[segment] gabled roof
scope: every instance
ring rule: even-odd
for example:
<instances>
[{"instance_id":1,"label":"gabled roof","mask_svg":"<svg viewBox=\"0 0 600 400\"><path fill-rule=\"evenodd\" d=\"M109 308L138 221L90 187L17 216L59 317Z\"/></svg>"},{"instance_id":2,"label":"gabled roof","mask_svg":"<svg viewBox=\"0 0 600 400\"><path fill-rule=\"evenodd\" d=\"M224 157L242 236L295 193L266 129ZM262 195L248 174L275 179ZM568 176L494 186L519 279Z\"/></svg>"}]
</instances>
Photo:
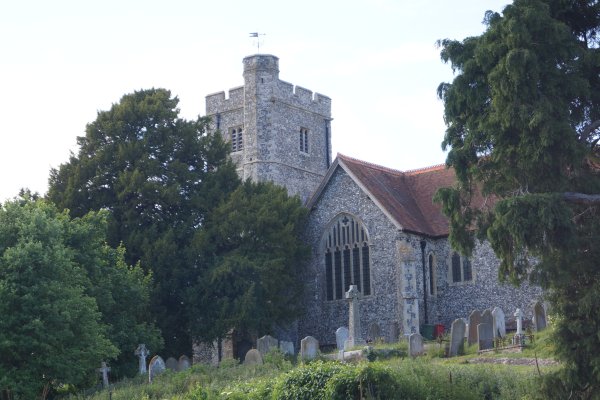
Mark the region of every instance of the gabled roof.
<instances>
[{"instance_id":1,"label":"gabled roof","mask_svg":"<svg viewBox=\"0 0 600 400\"><path fill-rule=\"evenodd\" d=\"M441 211L441 205L433 203L432 198L438 188L452 186L456 180L454 171L443 165L439 165L421 169L403 172L352 158L338 153L336 158L318 189L308 203L308 207L312 208L325 188L337 168L342 168L399 229L432 237L440 237L447 236L449 232L448 221Z\"/></svg>"}]
</instances>

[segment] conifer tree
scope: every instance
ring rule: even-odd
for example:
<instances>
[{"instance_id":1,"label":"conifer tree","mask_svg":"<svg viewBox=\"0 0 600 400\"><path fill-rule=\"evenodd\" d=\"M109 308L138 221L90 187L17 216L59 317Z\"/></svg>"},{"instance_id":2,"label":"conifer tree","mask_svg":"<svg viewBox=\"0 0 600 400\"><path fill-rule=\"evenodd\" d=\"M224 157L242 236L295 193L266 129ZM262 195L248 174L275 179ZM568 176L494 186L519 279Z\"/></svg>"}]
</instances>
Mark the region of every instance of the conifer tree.
<instances>
[{"instance_id":1,"label":"conifer tree","mask_svg":"<svg viewBox=\"0 0 600 400\"><path fill-rule=\"evenodd\" d=\"M530 277L543 286L552 305L551 313L556 316L556 338L559 356L566 366L547 394L559 397L573 392L584 398L600 391L600 211L600 56L598 34L600 23L600 6L598 1L561 0L516 0L503 10L503 14L487 12L484 21L488 28L482 35L465 40L440 40L442 61L450 63L456 75L452 83L442 83L437 90L445 105L446 132L442 148L448 149L447 164L457 172L458 186L440 190L436 195L451 223L450 243L465 253L472 251L475 237L488 240L501 261L500 277L516 282ZM484 208L476 209L470 205L475 190L479 190L490 199Z\"/></svg>"}]
</instances>

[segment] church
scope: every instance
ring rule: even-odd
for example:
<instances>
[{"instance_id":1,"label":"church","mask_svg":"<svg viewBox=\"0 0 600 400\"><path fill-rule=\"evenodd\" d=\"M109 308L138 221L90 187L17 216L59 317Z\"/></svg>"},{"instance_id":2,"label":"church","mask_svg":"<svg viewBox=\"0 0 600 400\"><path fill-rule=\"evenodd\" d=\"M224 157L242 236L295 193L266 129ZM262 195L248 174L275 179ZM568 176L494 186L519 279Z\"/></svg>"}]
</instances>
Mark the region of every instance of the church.
<instances>
[{"instance_id":1,"label":"church","mask_svg":"<svg viewBox=\"0 0 600 400\"><path fill-rule=\"evenodd\" d=\"M306 314L287 335L298 350L300 339L310 334L326 347L335 343L336 328L348 325L348 304L344 294L352 283L360 290L362 337L373 340L397 341L402 337L418 331L426 335L435 327L448 329L454 318L467 318L472 310L500 307L509 315L517 308L530 312L532 303L542 298L541 288L525 283L518 287L498 281L498 261L488 243L478 243L471 257L463 257L450 248L448 221L431 199L438 188L451 186L455 180L453 171L441 165L409 171L399 171L341 154L331 159L331 98L279 79L278 57L260 53L243 59L243 86L206 96L206 113L211 119L210 130L221 132L231 144L231 156L241 177L258 181L271 181L287 188L290 195L298 195L310 211L304 238L311 246L311 259L304 273ZM481 206L486 200L479 198Z\"/></svg>"}]
</instances>

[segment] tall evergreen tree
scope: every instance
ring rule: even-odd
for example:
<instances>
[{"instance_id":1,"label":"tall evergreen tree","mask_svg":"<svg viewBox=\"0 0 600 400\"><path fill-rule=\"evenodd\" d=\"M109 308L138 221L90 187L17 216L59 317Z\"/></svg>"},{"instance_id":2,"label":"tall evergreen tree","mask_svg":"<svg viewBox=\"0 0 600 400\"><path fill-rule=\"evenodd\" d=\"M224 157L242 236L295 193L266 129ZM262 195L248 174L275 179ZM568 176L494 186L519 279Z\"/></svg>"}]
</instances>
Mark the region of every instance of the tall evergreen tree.
<instances>
[{"instance_id":1,"label":"tall evergreen tree","mask_svg":"<svg viewBox=\"0 0 600 400\"><path fill-rule=\"evenodd\" d=\"M78 137L79 153L51 173L48 197L60 207L69 209L72 216L82 216L91 210L105 210L109 212L109 243L114 246L125 244L127 263L134 264L141 261L143 267L152 271L156 287L152 297L154 314L163 333L168 354L190 353L191 339L184 316L186 306L183 294L186 288L194 282L195 269L190 268L188 247L195 231L203 224L207 212L239 184L234 168L227 158L228 148L219 135L206 134L207 119L200 118L192 122L179 118L178 99L172 97L169 91L162 89L149 89L125 95L107 111L99 112L96 120L87 126L85 137Z\"/></svg>"},{"instance_id":2,"label":"tall evergreen tree","mask_svg":"<svg viewBox=\"0 0 600 400\"><path fill-rule=\"evenodd\" d=\"M566 366L548 394L559 397L572 392L584 398L600 391L600 248L600 55L598 36L600 21L600 5L598 1L563 0L516 0L501 13L487 12L485 19L487 29L482 35L459 40L440 41L442 61L450 62L456 76L452 83L442 83L437 90L444 103L447 128L442 148L449 149L447 164L456 170L458 186L441 190L436 195L451 223L451 244L468 254L472 249L475 237L488 240L501 261L500 276L517 282L528 277L534 279L544 287L552 304L552 313L557 316L556 335L559 355ZM474 188L493 199L485 209L475 209L470 205Z\"/></svg>"}]
</instances>

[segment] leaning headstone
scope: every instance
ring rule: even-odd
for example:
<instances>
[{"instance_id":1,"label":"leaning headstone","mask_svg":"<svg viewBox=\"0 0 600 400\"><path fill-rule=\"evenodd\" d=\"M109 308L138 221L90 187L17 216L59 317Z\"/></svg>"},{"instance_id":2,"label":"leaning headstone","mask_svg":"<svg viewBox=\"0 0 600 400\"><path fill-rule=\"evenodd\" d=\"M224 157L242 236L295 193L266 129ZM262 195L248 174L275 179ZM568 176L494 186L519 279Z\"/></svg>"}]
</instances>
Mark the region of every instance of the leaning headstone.
<instances>
[{"instance_id":1,"label":"leaning headstone","mask_svg":"<svg viewBox=\"0 0 600 400\"><path fill-rule=\"evenodd\" d=\"M160 356L156 355L151 360L148 367L148 371L149 383L152 383L153 379L158 375L166 371L166 366L164 361Z\"/></svg>"},{"instance_id":2,"label":"leaning headstone","mask_svg":"<svg viewBox=\"0 0 600 400\"><path fill-rule=\"evenodd\" d=\"M97 370L102 374L102 378L103 388L108 388L109 384L108 376L108 372L110 372L111 368L107 366L106 362L101 362L101 366L102 367Z\"/></svg>"},{"instance_id":3,"label":"leaning headstone","mask_svg":"<svg viewBox=\"0 0 600 400\"><path fill-rule=\"evenodd\" d=\"M464 348L464 340L466 325L463 319L459 318L454 321L451 326L450 338L449 357L455 356L463 352Z\"/></svg>"},{"instance_id":4,"label":"leaning headstone","mask_svg":"<svg viewBox=\"0 0 600 400\"><path fill-rule=\"evenodd\" d=\"M176 359L172 357L169 357L165 362L166 368L172 371L176 371L178 363Z\"/></svg>"},{"instance_id":5,"label":"leaning headstone","mask_svg":"<svg viewBox=\"0 0 600 400\"><path fill-rule=\"evenodd\" d=\"M493 324L493 334L494 338L500 337L502 338L506 336L506 330L505 315L502 309L496 307L492 310Z\"/></svg>"},{"instance_id":6,"label":"leaning headstone","mask_svg":"<svg viewBox=\"0 0 600 400\"><path fill-rule=\"evenodd\" d=\"M287 341L280 341L279 343L279 347L280 351L284 354L288 354L293 356L295 354L293 342Z\"/></svg>"},{"instance_id":7,"label":"leaning headstone","mask_svg":"<svg viewBox=\"0 0 600 400\"><path fill-rule=\"evenodd\" d=\"M468 331L468 336L467 341L468 345L471 345L477 343L477 326L481 321L481 312L478 310L474 310L469 314Z\"/></svg>"},{"instance_id":8,"label":"leaning headstone","mask_svg":"<svg viewBox=\"0 0 600 400\"><path fill-rule=\"evenodd\" d=\"M300 355L301 359L313 359L317 357L319 348L319 342L313 336L308 336L301 340L301 344Z\"/></svg>"},{"instance_id":9,"label":"leaning headstone","mask_svg":"<svg viewBox=\"0 0 600 400\"><path fill-rule=\"evenodd\" d=\"M335 333L336 337L336 344L337 350L344 350L344 345L349 336L349 332L348 328L344 327L339 327L336 331Z\"/></svg>"},{"instance_id":10,"label":"leaning headstone","mask_svg":"<svg viewBox=\"0 0 600 400\"><path fill-rule=\"evenodd\" d=\"M424 352L423 339L421 335L417 333L414 333L409 336L409 356L414 357L421 356Z\"/></svg>"},{"instance_id":11,"label":"leaning headstone","mask_svg":"<svg viewBox=\"0 0 600 400\"><path fill-rule=\"evenodd\" d=\"M376 342L380 340L382 335L381 334L381 330L378 324L376 323L372 323L369 327L368 333L368 337L372 342Z\"/></svg>"},{"instance_id":12,"label":"leaning headstone","mask_svg":"<svg viewBox=\"0 0 600 400\"><path fill-rule=\"evenodd\" d=\"M182 355L178 360L177 369L178 372L184 371L190 368L191 364L190 360L186 355Z\"/></svg>"},{"instance_id":13,"label":"leaning headstone","mask_svg":"<svg viewBox=\"0 0 600 400\"><path fill-rule=\"evenodd\" d=\"M147 371L146 364L146 359L149 354L149 350L146 348L145 344L140 344L137 348L134 353L139 359L139 374L141 375L145 375Z\"/></svg>"},{"instance_id":14,"label":"leaning headstone","mask_svg":"<svg viewBox=\"0 0 600 400\"><path fill-rule=\"evenodd\" d=\"M263 358L267 353L273 349L277 349L278 347L278 343L277 339L269 335L265 335L257 340L257 349L260 353Z\"/></svg>"},{"instance_id":15,"label":"leaning headstone","mask_svg":"<svg viewBox=\"0 0 600 400\"><path fill-rule=\"evenodd\" d=\"M349 336L344 347L346 349L350 349L356 346L366 344L365 340L362 338L361 333L360 318L359 299L361 298L361 294L356 285L350 285L349 291L346 294L346 298L349 303Z\"/></svg>"},{"instance_id":16,"label":"leaning headstone","mask_svg":"<svg viewBox=\"0 0 600 400\"><path fill-rule=\"evenodd\" d=\"M493 348L493 342L494 338L493 333L493 325L486 323L480 323L477 328L478 336L479 350L485 350Z\"/></svg>"},{"instance_id":17,"label":"leaning headstone","mask_svg":"<svg viewBox=\"0 0 600 400\"><path fill-rule=\"evenodd\" d=\"M252 365L263 364L263 362L261 354L257 349L250 349L246 354L244 360L244 365Z\"/></svg>"},{"instance_id":18,"label":"leaning headstone","mask_svg":"<svg viewBox=\"0 0 600 400\"><path fill-rule=\"evenodd\" d=\"M538 301L534 304L534 306L533 310L534 310L533 318L534 326L537 332L538 332L546 328L547 323L546 322L546 315L545 310L542 303Z\"/></svg>"}]
</instances>

